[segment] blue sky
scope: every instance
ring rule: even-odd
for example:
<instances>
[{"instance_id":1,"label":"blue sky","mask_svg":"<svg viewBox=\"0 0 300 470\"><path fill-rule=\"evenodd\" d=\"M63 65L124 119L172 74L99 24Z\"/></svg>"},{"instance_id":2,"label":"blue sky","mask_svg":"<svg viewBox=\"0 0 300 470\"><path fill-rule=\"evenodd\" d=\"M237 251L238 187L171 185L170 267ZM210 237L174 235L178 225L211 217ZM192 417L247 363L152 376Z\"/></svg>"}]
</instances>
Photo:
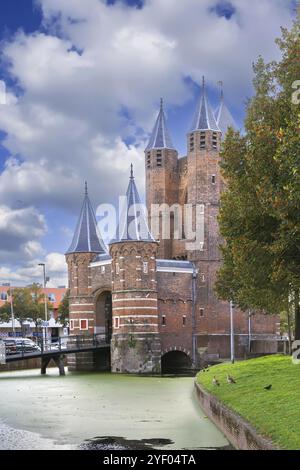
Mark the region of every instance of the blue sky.
<instances>
[{"instance_id":1,"label":"blue sky","mask_svg":"<svg viewBox=\"0 0 300 470\"><path fill-rule=\"evenodd\" d=\"M238 125L242 127L246 100L253 93L251 65L261 53L267 60L279 58L274 41L282 26L290 26L295 2L287 0L204 0L168 1L152 0L30 0L2 0L0 8L0 80L5 81L8 90L7 105L0 107L0 219L0 243L0 282L26 283L39 279L38 262L46 260L53 284L63 284L66 278L63 254L68 247L81 204L84 181L88 179L91 198L95 206L103 202L114 202L126 189L130 162L134 163L138 186L142 195L144 190L143 150L156 117L160 96L164 97L169 126L173 141L181 156L185 154L186 134L193 117L202 76L206 76L209 98L214 109L218 105L220 91L217 82L223 80L226 100ZM8 242L15 239L15 246Z\"/></svg>"}]
</instances>

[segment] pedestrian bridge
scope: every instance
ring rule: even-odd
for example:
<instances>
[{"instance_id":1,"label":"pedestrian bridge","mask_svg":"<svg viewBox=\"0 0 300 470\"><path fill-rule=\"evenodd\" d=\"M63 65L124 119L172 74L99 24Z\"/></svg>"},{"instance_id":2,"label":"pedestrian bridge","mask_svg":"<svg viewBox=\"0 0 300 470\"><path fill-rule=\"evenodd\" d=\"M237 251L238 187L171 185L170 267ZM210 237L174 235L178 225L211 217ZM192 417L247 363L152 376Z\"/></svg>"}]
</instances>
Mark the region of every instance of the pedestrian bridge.
<instances>
[{"instance_id":1,"label":"pedestrian bridge","mask_svg":"<svg viewBox=\"0 0 300 470\"><path fill-rule=\"evenodd\" d=\"M6 353L5 358L5 363L10 363L19 361L23 361L31 359L41 358L41 373L46 375L46 370L52 358L59 369L60 375L65 375L64 364L64 357L65 355L102 350L106 350L110 348L110 345L107 341L105 335L95 334L96 335L82 336L70 336L58 338L56 343L49 343L45 345L43 341L39 344L40 350L34 351L27 351L25 345L19 346L17 352Z\"/></svg>"}]
</instances>

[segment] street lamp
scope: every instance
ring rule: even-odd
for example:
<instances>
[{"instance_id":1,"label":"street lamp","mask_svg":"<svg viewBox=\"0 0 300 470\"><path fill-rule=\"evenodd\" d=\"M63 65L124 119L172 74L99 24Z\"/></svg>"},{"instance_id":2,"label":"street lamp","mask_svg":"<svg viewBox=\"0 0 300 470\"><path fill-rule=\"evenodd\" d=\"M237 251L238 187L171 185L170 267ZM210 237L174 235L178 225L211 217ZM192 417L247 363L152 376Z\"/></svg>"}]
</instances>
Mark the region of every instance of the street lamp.
<instances>
[{"instance_id":1,"label":"street lamp","mask_svg":"<svg viewBox=\"0 0 300 470\"><path fill-rule=\"evenodd\" d=\"M234 330L233 313L234 305L233 301L230 301L230 337L231 355L231 361L233 365L235 361L234 338Z\"/></svg>"},{"instance_id":2,"label":"street lamp","mask_svg":"<svg viewBox=\"0 0 300 470\"><path fill-rule=\"evenodd\" d=\"M15 320L14 315L13 298L13 290L10 283L5 284L9 287L10 287L9 292L10 290L10 299L11 313L12 329L13 337L15 337Z\"/></svg>"},{"instance_id":3,"label":"street lamp","mask_svg":"<svg viewBox=\"0 0 300 470\"><path fill-rule=\"evenodd\" d=\"M48 319L48 312L47 310L48 306L48 302L46 290L47 279L46 276L46 267L45 263L39 263L38 265L42 267L43 267L44 291L44 297L45 315L45 321L44 340L44 346L46 346L46 341L48 337L48 329L47 325Z\"/></svg>"}]
</instances>

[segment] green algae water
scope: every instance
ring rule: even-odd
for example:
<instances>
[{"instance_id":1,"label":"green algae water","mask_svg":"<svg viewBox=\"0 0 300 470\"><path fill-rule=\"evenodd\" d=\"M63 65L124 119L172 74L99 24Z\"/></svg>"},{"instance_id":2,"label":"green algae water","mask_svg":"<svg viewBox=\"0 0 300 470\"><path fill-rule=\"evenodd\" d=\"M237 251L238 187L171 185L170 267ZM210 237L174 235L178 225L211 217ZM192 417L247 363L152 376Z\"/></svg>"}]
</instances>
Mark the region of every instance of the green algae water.
<instances>
[{"instance_id":1,"label":"green algae water","mask_svg":"<svg viewBox=\"0 0 300 470\"><path fill-rule=\"evenodd\" d=\"M192 377L143 377L116 375L107 373L69 373L64 377L59 377L56 369L49 369L47 376L41 376L38 370L0 373L0 449L167 449L216 449L229 448L228 442L225 438L203 413L195 399Z\"/></svg>"}]
</instances>

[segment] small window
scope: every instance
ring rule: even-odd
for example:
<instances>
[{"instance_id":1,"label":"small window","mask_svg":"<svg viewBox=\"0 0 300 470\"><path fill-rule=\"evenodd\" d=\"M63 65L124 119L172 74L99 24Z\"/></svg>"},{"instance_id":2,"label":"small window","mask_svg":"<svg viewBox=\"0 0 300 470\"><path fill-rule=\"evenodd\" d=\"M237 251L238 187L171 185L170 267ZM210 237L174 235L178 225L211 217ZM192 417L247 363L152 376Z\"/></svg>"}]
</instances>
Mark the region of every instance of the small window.
<instances>
[{"instance_id":1,"label":"small window","mask_svg":"<svg viewBox=\"0 0 300 470\"><path fill-rule=\"evenodd\" d=\"M115 329L119 329L119 317L114 317L114 327Z\"/></svg>"},{"instance_id":2,"label":"small window","mask_svg":"<svg viewBox=\"0 0 300 470\"><path fill-rule=\"evenodd\" d=\"M151 152L147 152L147 168L150 168L151 164Z\"/></svg>"},{"instance_id":3,"label":"small window","mask_svg":"<svg viewBox=\"0 0 300 470\"><path fill-rule=\"evenodd\" d=\"M157 167L158 166L162 166L162 153L161 151L157 151L156 156Z\"/></svg>"},{"instance_id":4,"label":"small window","mask_svg":"<svg viewBox=\"0 0 300 470\"><path fill-rule=\"evenodd\" d=\"M194 137L193 133L190 137L190 143L189 141L190 151L194 151Z\"/></svg>"},{"instance_id":5,"label":"small window","mask_svg":"<svg viewBox=\"0 0 300 470\"><path fill-rule=\"evenodd\" d=\"M143 272L144 274L148 274L148 262L143 262Z\"/></svg>"},{"instance_id":6,"label":"small window","mask_svg":"<svg viewBox=\"0 0 300 470\"><path fill-rule=\"evenodd\" d=\"M206 134L205 132L201 132L200 135L200 149L205 149L206 145Z\"/></svg>"},{"instance_id":7,"label":"small window","mask_svg":"<svg viewBox=\"0 0 300 470\"><path fill-rule=\"evenodd\" d=\"M116 273L118 276L120 272L120 268L119 263L116 263Z\"/></svg>"},{"instance_id":8,"label":"small window","mask_svg":"<svg viewBox=\"0 0 300 470\"><path fill-rule=\"evenodd\" d=\"M86 319L81 319L80 322L80 330L88 330L88 320Z\"/></svg>"},{"instance_id":9,"label":"small window","mask_svg":"<svg viewBox=\"0 0 300 470\"><path fill-rule=\"evenodd\" d=\"M186 326L186 316L183 316L182 319L182 325L185 326Z\"/></svg>"},{"instance_id":10,"label":"small window","mask_svg":"<svg viewBox=\"0 0 300 470\"><path fill-rule=\"evenodd\" d=\"M165 326L166 324L166 318L164 314L162 317L162 325Z\"/></svg>"},{"instance_id":11,"label":"small window","mask_svg":"<svg viewBox=\"0 0 300 470\"><path fill-rule=\"evenodd\" d=\"M216 177L217 176L213 175L211 177L212 184L216 184Z\"/></svg>"},{"instance_id":12,"label":"small window","mask_svg":"<svg viewBox=\"0 0 300 470\"><path fill-rule=\"evenodd\" d=\"M200 317L203 317L204 315L204 308L200 308Z\"/></svg>"},{"instance_id":13,"label":"small window","mask_svg":"<svg viewBox=\"0 0 300 470\"><path fill-rule=\"evenodd\" d=\"M55 294L51 293L49 293L48 296L48 301L50 302L54 302L56 301L56 297Z\"/></svg>"},{"instance_id":14,"label":"small window","mask_svg":"<svg viewBox=\"0 0 300 470\"><path fill-rule=\"evenodd\" d=\"M218 141L218 137L216 132L214 132L212 138L212 145L214 149L217 149Z\"/></svg>"},{"instance_id":15,"label":"small window","mask_svg":"<svg viewBox=\"0 0 300 470\"><path fill-rule=\"evenodd\" d=\"M101 273L104 274L105 272L105 266L101 266Z\"/></svg>"},{"instance_id":16,"label":"small window","mask_svg":"<svg viewBox=\"0 0 300 470\"><path fill-rule=\"evenodd\" d=\"M74 329L74 320L70 320L70 330L73 331Z\"/></svg>"},{"instance_id":17,"label":"small window","mask_svg":"<svg viewBox=\"0 0 300 470\"><path fill-rule=\"evenodd\" d=\"M205 282L206 278L205 279L205 274L201 273L200 276L201 282Z\"/></svg>"}]
</instances>

